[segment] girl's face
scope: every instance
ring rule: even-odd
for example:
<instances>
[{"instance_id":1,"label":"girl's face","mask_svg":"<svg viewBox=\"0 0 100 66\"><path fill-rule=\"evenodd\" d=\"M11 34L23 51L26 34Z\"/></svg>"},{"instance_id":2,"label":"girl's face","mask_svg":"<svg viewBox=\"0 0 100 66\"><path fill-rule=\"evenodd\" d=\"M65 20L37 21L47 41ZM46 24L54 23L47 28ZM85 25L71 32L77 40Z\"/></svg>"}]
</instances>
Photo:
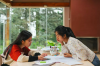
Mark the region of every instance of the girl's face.
<instances>
[{"instance_id":1,"label":"girl's face","mask_svg":"<svg viewBox=\"0 0 100 66\"><path fill-rule=\"evenodd\" d=\"M64 40L64 38L60 35L59 35L57 31L55 32L56 36L56 40L59 42L63 42Z\"/></svg>"},{"instance_id":2,"label":"girl's face","mask_svg":"<svg viewBox=\"0 0 100 66\"><path fill-rule=\"evenodd\" d=\"M22 43L24 46L29 47L31 45L32 41L32 36L23 42Z\"/></svg>"}]
</instances>

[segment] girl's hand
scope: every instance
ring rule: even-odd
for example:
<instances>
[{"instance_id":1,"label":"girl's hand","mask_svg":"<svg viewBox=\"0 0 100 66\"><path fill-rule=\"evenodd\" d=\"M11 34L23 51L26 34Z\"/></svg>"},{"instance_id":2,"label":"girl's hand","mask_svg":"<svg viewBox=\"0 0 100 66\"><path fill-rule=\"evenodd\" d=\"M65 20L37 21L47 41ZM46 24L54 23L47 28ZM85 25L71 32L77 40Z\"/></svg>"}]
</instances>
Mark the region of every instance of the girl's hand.
<instances>
[{"instance_id":1,"label":"girl's hand","mask_svg":"<svg viewBox=\"0 0 100 66\"><path fill-rule=\"evenodd\" d=\"M46 53L42 53L42 54L40 55L44 57L48 55Z\"/></svg>"},{"instance_id":2,"label":"girl's hand","mask_svg":"<svg viewBox=\"0 0 100 66\"><path fill-rule=\"evenodd\" d=\"M45 58L44 57L40 55L39 57L38 55L38 60L45 60Z\"/></svg>"},{"instance_id":3,"label":"girl's hand","mask_svg":"<svg viewBox=\"0 0 100 66\"><path fill-rule=\"evenodd\" d=\"M64 57L72 57L72 55L68 53L64 53Z\"/></svg>"}]
</instances>

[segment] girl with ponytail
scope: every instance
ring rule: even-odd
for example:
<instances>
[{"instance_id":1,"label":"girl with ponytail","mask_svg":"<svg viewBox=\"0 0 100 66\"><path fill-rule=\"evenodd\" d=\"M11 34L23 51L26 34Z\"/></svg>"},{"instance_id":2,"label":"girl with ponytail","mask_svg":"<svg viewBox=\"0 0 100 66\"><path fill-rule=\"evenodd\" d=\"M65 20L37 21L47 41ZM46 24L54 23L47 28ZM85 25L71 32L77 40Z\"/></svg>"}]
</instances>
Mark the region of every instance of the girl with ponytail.
<instances>
[{"instance_id":1,"label":"girl with ponytail","mask_svg":"<svg viewBox=\"0 0 100 66\"><path fill-rule=\"evenodd\" d=\"M9 45L5 50L4 52L5 58L4 63L3 61L4 65L3 63L2 66L6 66L6 64L10 65L10 64L14 62L12 61L23 62L29 62L37 60L45 60L44 57L48 55L45 53L40 54L40 53L33 51L28 48L28 46L30 46L32 42L32 35L29 31L25 30L21 31L21 32L18 36L16 40Z\"/></svg>"},{"instance_id":2,"label":"girl with ponytail","mask_svg":"<svg viewBox=\"0 0 100 66\"><path fill-rule=\"evenodd\" d=\"M92 51L80 41L77 39L76 38L72 30L70 29L72 28L62 26L58 26L57 28L56 26L55 32L56 36L56 40L60 43L61 43L62 47L62 52L64 55L64 57L71 57L78 60L78 59L86 61L84 60L86 60L90 61L93 65L98 66L100 65L100 63L98 58L94 52Z\"/></svg>"}]
</instances>

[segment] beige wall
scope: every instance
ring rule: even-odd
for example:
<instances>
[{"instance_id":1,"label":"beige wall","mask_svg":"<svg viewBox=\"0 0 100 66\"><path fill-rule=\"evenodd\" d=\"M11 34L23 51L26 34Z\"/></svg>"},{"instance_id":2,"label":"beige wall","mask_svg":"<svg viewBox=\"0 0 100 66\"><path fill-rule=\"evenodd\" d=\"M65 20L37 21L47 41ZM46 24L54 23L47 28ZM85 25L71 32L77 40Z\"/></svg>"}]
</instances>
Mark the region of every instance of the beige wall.
<instances>
[{"instance_id":1,"label":"beige wall","mask_svg":"<svg viewBox=\"0 0 100 66\"><path fill-rule=\"evenodd\" d=\"M69 27L69 7L64 7L64 21L63 25L67 27Z\"/></svg>"}]
</instances>

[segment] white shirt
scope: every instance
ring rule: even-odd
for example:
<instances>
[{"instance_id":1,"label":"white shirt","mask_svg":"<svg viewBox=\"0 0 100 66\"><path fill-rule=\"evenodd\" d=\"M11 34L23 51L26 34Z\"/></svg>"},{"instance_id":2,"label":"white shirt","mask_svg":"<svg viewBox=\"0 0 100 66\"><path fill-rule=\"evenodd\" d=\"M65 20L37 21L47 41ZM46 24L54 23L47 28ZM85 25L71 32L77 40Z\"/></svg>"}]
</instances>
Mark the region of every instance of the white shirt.
<instances>
[{"instance_id":1,"label":"white shirt","mask_svg":"<svg viewBox=\"0 0 100 66\"><path fill-rule=\"evenodd\" d=\"M64 44L62 47L62 53L71 53L73 58L79 60L77 59L84 60L90 60L88 61L92 62L95 56L95 53L92 51L80 41L78 39L71 37L69 37L68 41L65 45L65 41Z\"/></svg>"}]
</instances>

